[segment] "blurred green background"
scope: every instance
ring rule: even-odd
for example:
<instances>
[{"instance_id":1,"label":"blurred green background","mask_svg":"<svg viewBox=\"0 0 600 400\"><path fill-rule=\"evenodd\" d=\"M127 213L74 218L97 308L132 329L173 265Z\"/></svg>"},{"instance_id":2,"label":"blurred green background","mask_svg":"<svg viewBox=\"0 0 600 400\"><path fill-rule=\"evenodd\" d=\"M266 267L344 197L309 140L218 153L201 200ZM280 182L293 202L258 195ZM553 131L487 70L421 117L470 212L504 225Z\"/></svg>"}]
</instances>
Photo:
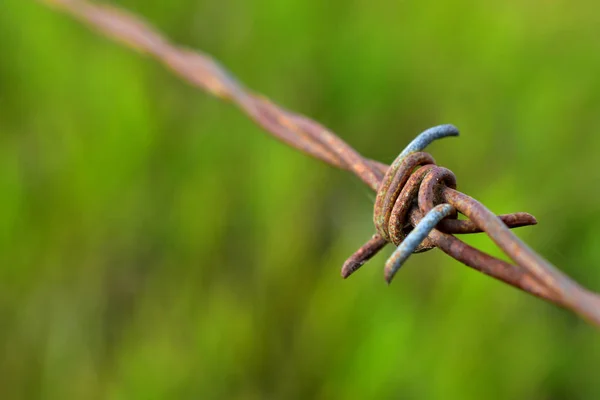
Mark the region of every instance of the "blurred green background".
<instances>
[{"instance_id":1,"label":"blurred green background","mask_svg":"<svg viewBox=\"0 0 600 400\"><path fill-rule=\"evenodd\" d=\"M262 399L266 398L489 399L600 399L600 339L599 332L569 313L492 280L435 251L412 257L390 287L384 285L382 268L390 247L345 282L338 275L342 262L372 234L372 194L357 178L307 157L270 138L232 106L212 98L179 80L156 62L113 43L69 18L28 0L4 0L0 12L0 398L4 399ZM600 291L600 168L600 6L598 2L540 1L477 2L444 0L419 2L290 0L152 1L112 1L145 17L174 41L211 53L251 88L330 127L365 155L388 163L420 131L443 122L460 127L461 137L434 144L430 149L437 161L457 173L459 189L481 200L496 213L527 211L538 217L539 225L516 231L531 246L584 285ZM485 236L465 238L495 256L500 254Z\"/></svg>"}]
</instances>

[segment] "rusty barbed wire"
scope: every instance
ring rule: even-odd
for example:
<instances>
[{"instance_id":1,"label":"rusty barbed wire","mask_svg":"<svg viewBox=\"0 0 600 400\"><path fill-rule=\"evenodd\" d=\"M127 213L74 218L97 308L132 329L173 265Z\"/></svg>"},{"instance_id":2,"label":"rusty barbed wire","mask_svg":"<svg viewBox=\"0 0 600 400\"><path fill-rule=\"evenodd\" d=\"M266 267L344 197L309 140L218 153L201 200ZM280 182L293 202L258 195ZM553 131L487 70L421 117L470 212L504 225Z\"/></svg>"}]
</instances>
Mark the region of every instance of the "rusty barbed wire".
<instances>
[{"instance_id":1,"label":"rusty barbed wire","mask_svg":"<svg viewBox=\"0 0 600 400\"><path fill-rule=\"evenodd\" d=\"M333 166L352 172L377 193L374 212L375 234L342 265L342 276L347 277L359 268L388 243L398 246L386 264L385 277L389 283L404 261L413 253L438 248L456 260L481 272L538 297L573 311L594 324L600 327L600 295L583 288L531 249L511 232L509 228L537 224L535 218L526 212L497 216L476 200L456 190L456 178L452 172L436 165L432 157L421 151L434 140L459 134L453 125L443 125L426 130L413 141L390 166L365 158L332 132L316 122L278 106L260 95L246 89L212 58L204 54L171 44L167 39L139 18L115 7L90 3L83 0L38 0L73 16L119 42L157 59L185 80L217 97L231 101L260 126L284 143ZM516 265L511 264L482 252L459 240L454 234L463 234L485 232ZM468 220L457 220L457 213L463 214Z\"/></svg>"}]
</instances>

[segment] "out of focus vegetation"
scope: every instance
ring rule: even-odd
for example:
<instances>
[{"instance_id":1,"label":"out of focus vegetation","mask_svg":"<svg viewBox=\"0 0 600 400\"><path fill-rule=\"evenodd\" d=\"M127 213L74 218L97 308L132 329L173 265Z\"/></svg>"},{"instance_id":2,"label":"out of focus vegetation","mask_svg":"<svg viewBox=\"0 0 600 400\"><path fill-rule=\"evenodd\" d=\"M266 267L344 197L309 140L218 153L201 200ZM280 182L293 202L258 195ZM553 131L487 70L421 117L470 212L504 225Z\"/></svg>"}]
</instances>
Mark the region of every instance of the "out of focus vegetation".
<instances>
[{"instance_id":1,"label":"out of focus vegetation","mask_svg":"<svg viewBox=\"0 0 600 400\"><path fill-rule=\"evenodd\" d=\"M31 1L5 0L0 7L0 397L4 399L216 399L311 398L444 399L599 399L600 337L598 331L564 311L476 273L437 251L412 257L390 287L384 285L382 267L390 248L345 282L339 276L340 265L372 232L372 194L355 178L306 157L268 137L235 109L179 81L155 62L116 45L68 18ZM420 2L290 0L286 1L113 1L145 17L176 41L211 53L248 85L288 107L325 123L367 156L388 162L421 130L440 123L454 123L463 136L432 145L431 151L439 163L455 171L461 188L498 213L529 211L539 219L539 226L519 229L518 234L560 268L593 289L600 290L600 9L598 2L541 1L475 2L445 0ZM500 254L485 237L468 237L468 241L494 254Z\"/></svg>"}]
</instances>

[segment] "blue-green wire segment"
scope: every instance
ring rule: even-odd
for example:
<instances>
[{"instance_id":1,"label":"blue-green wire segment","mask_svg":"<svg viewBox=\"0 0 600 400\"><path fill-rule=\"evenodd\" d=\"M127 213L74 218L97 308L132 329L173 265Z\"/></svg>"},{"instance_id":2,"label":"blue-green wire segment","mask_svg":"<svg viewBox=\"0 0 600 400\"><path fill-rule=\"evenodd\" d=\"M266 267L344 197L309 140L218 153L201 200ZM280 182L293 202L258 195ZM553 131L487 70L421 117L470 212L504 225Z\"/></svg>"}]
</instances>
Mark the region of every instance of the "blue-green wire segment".
<instances>
[{"instance_id":1,"label":"blue-green wire segment","mask_svg":"<svg viewBox=\"0 0 600 400\"><path fill-rule=\"evenodd\" d=\"M448 216L454 211L454 207L448 204L440 204L431 209L421 220L416 226L406 237L386 262L385 269L385 279L389 284L396 273L410 256L441 220Z\"/></svg>"},{"instance_id":2,"label":"blue-green wire segment","mask_svg":"<svg viewBox=\"0 0 600 400\"><path fill-rule=\"evenodd\" d=\"M444 124L433 127L426 130L421 133L410 143L406 147L400 154L398 158L402 159L411 153L420 151L424 149L435 140L451 136L459 136L459 130L454 125L448 124Z\"/></svg>"}]
</instances>

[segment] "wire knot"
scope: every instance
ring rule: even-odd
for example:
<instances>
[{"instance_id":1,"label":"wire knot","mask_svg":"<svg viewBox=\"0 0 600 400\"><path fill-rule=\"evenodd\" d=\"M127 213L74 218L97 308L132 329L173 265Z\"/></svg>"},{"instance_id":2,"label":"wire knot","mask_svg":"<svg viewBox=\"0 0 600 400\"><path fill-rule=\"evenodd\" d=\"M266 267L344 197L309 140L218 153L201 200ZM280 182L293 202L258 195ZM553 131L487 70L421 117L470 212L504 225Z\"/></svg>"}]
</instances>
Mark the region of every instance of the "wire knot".
<instances>
[{"instance_id":1,"label":"wire knot","mask_svg":"<svg viewBox=\"0 0 600 400\"><path fill-rule=\"evenodd\" d=\"M438 188L442 185L456 189L456 179L454 174L448 169L436 166L433 157L427 153L421 152L408 153L408 156L404 152L399 155L386 172L378 188L374 209L374 223L378 235L387 242L391 242L398 247L386 263L385 270L385 279L389 283L395 274L412 253L424 252L436 247L434 243L428 239L428 235L441 220L447 217L457 219L457 212L450 204L443 204ZM422 217L418 223L413 227L409 220L409 212L414 209L418 209Z\"/></svg>"},{"instance_id":2,"label":"wire knot","mask_svg":"<svg viewBox=\"0 0 600 400\"><path fill-rule=\"evenodd\" d=\"M386 280L389 282L394 274L411 253L429 250L436 246L427 239L427 235L439 221L447 216L456 217L456 210L448 205L439 210L433 206L440 201L435 189L437 182L444 181L448 187L456 188L456 180L454 174L445 168L437 167L432 156L421 151L436 139L459 135L458 129L452 125L441 125L424 131L405 148L389 167L377 188L377 195L374 208L374 222L377 233L366 246L347 261L342 268L342 276L347 277L366 262L371 257L389 242L399 246L386 265ZM423 209L423 215L427 214L429 220L437 222L427 230L418 229L420 224L414 227L409 221L409 212L418 204L429 209ZM421 190L424 182L428 182L425 189Z\"/></svg>"},{"instance_id":3,"label":"wire knot","mask_svg":"<svg viewBox=\"0 0 600 400\"><path fill-rule=\"evenodd\" d=\"M377 195L374 208L374 222L377 233L345 262L342 268L342 276L347 277L359 268L389 242L393 243L397 248L387 261L385 267L385 280L389 282L411 254L426 251L439 246L441 234L453 234L477 233L482 231L481 226L470 220L457 220L457 208L446 200L448 193L456 193L456 177L450 170L437 166L432 156L421 151L436 139L458 135L458 131L453 125L441 125L427 130L422 133L408 145L389 167L380 168L382 177L376 186ZM498 216L508 228L536 224L535 218L525 212ZM431 234L439 238L434 239ZM435 233L434 229L441 231Z\"/></svg>"},{"instance_id":4,"label":"wire knot","mask_svg":"<svg viewBox=\"0 0 600 400\"><path fill-rule=\"evenodd\" d=\"M431 155L421 152L417 152L404 156L399 156L388 169L378 189L374 209L374 223L377 233L387 241L399 246L413 228L408 219L408 215L411 208L418 205L420 186L425 177L437 168L435 161ZM435 247L432 245L419 245L418 251L423 251ZM428 199L432 197L432 192L424 193Z\"/></svg>"}]
</instances>

